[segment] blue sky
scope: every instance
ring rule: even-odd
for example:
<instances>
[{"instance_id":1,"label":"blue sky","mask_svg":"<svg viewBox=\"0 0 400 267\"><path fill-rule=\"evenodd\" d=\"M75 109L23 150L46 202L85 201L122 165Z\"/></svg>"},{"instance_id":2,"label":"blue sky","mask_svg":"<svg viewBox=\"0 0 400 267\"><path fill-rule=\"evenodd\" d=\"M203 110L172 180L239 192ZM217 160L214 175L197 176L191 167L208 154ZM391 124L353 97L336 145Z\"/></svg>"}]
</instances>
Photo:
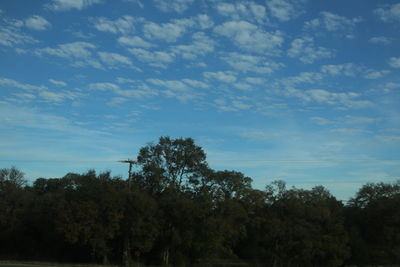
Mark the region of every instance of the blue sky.
<instances>
[{"instance_id":1,"label":"blue sky","mask_svg":"<svg viewBox=\"0 0 400 267\"><path fill-rule=\"evenodd\" d=\"M391 182L400 177L400 41L400 2L375 0L331 1L283 0L251 1L193 0L54 0L42 1L2 0L0 6L0 167L18 166L31 181L39 177L59 177L69 172L82 172L92 168L99 170L112 170L113 174L126 176L127 168L116 160L135 157L140 147L165 135L173 137L191 137L206 151L211 168L240 170L254 179L253 186L261 189L273 180L281 179L292 185L307 188L322 184L340 199L348 199L364 182Z\"/></svg>"}]
</instances>

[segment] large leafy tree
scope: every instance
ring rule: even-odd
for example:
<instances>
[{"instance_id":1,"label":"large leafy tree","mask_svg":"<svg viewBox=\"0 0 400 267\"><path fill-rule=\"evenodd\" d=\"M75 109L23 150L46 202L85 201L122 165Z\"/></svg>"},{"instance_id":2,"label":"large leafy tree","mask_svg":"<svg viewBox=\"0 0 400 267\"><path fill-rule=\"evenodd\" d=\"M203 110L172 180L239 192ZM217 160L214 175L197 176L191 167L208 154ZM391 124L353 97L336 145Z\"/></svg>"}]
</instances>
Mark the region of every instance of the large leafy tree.
<instances>
[{"instance_id":1,"label":"large leafy tree","mask_svg":"<svg viewBox=\"0 0 400 267\"><path fill-rule=\"evenodd\" d=\"M140 149L137 161L141 169L141 179L140 184L150 192L155 193L159 193L169 186L180 190L199 179L208 168L206 161L206 155L202 148L196 145L193 139L189 138L184 138L172 139L169 137L160 137L158 144L150 144Z\"/></svg>"},{"instance_id":2,"label":"large leafy tree","mask_svg":"<svg viewBox=\"0 0 400 267\"><path fill-rule=\"evenodd\" d=\"M346 210L347 218L347 226L351 235L352 254L353 254L351 261L366 264L400 264L400 180L393 183L370 183L365 185L359 190L354 198L350 200L350 203Z\"/></svg>"}]
</instances>

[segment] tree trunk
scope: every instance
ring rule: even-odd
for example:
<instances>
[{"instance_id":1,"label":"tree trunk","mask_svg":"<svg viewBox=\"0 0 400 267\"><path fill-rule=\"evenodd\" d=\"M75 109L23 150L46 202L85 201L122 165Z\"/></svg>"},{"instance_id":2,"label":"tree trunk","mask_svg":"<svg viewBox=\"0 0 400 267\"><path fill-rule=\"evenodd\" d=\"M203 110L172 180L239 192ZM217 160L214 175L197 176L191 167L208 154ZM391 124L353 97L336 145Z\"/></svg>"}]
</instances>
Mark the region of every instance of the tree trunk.
<instances>
[{"instance_id":1,"label":"tree trunk","mask_svg":"<svg viewBox=\"0 0 400 267\"><path fill-rule=\"evenodd\" d=\"M103 265L105 265L109 264L108 258L106 253L105 255L104 253L103 258Z\"/></svg>"},{"instance_id":2,"label":"tree trunk","mask_svg":"<svg viewBox=\"0 0 400 267\"><path fill-rule=\"evenodd\" d=\"M123 265L127 267L130 266L131 261L130 246L130 242L128 236L124 237L123 252Z\"/></svg>"},{"instance_id":3,"label":"tree trunk","mask_svg":"<svg viewBox=\"0 0 400 267\"><path fill-rule=\"evenodd\" d=\"M169 263L169 248L166 248L163 252L163 261L164 265L168 265Z\"/></svg>"}]
</instances>

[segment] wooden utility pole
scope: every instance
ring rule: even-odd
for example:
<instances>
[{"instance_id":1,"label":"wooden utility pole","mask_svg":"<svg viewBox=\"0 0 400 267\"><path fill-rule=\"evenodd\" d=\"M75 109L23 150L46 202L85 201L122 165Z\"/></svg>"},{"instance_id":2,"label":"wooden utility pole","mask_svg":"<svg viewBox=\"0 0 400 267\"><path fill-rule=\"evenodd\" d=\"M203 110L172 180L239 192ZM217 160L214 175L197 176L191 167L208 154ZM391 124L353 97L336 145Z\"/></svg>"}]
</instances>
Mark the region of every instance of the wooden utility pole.
<instances>
[{"instance_id":1,"label":"wooden utility pole","mask_svg":"<svg viewBox=\"0 0 400 267\"><path fill-rule=\"evenodd\" d=\"M131 188L132 171L132 166L137 163L136 161L129 159L125 160L122 160L118 162L125 163L129 163L128 178L128 187Z\"/></svg>"},{"instance_id":2,"label":"wooden utility pole","mask_svg":"<svg viewBox=\"0 0 400 267\"><path fill-rule=\"evenodd\" d=\"M125 233L123 244L123 256L122 254L123 265L127 267L130 266L132 261L130 244L129 235L128 233ZM136 161L129 159L125 160L122 160L118 162L124 163L128 163L129 164L128 177L128 189L130 192L132 180L132 169L133 165L137 163Z\"/></svg>"}]
</instances>

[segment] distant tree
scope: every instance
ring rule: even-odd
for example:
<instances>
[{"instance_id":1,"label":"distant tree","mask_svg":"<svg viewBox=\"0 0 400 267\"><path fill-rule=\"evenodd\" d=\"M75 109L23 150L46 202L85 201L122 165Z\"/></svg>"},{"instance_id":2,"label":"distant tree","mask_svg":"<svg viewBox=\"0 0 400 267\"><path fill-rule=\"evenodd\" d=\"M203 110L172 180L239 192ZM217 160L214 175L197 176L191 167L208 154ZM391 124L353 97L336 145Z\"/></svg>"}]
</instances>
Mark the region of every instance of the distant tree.
<instances>
[{"instance_id":1,"label":"distant tree","mask_svg":"<svg viewBox=\"0 0 400 267\"><path fill-rule=\"evenodd\" d=\"M58 229L63 233L66 240L72 244L77 243L87 245L91 247L93 256L102 259L103 263L107 263L109 256L112 251L111 241L117 235L123 215L124 208L118 184L118 180L111 178L110 173L104 173L97 176L94 171L90 171L83 175L73 174L69 174L63 178L71 181L67 188L64 199L60 202L59 211L57 215Z\"/></svg>"},{"instance_id":2,"label":"distant tree","mask_svg":"<svg viewBox=\"0 0 400 267\"><path fill-rule=\"evenodd\" d=\"M278 181L268 186L264 196L260 196L262 201L266 201L264 207L259 201L258 213L251 216L252 221L249 227L249 235L246 239L256 251L245 251L245 256L255 259L262 257L258 260L266 261L266 265L275 266L340 266L349 255L348 238L344 228L344 219L341 213L342 204L338 201L323 187L316 187L311 190L287 189L284 182Z\"/></svg>"},{"instance_id":3,"label":"distant tree","mask_svg":"<svg viewBox=\"0 0 400 267\"><path fill-rule=\"evenodd\" d=\"M351 235L352 256L351 263L364 264L374 264L381 265L400 264L400 180L393 183L370 183L365 185L359 190L354 198L350 200L346 210L347 226Z\"/></svg>"},{"instance_id":4,"label":"distant tree","mask_svg":"<svg viewBox=\"0 0 400 267\"><path fill-rule=\"evenodd\" d=\"M13 166L14 167L0 169L0 182L1 184L8 183L18 187L22 187L26 185L27 184L27 180L24 177L24 173Z\"/></svg>"},{"instance_id":5,"label":"distant tree","mask_svg":"<svg viewBox=\"0 0 400 267\"><path fill-rule=\"evenodd\" d=\"M24 187L27 183L22 172L14 167L6 168L0 169L0 253L10 253L12 252L17 254L22 252L24 247L22 242L23 236L22 231L24 227L24 215L30 202L31 195L30 195L28 190ZM9 251L13 249L14 247L14 251Z\"/></svg>"},{"instance_id":6,"label":"distant tree","mask_svg":"<svg viewBox=\"0 0 400 267\"><path fill-rule=\"evenodd\" d=\"M158 193L162 191L167 187L172 187L180 190L184 187L188 186L190 182L195 180L202 176L204 171L207 170L206 155L201 147L195 145L194 140L190 138L171 139L170 137L160 137L158 144L150 144L140 149L137 159L139 165L141 169L141 177L143 180L139 181L149 192Z\"/></svg>"}]
</instances>

